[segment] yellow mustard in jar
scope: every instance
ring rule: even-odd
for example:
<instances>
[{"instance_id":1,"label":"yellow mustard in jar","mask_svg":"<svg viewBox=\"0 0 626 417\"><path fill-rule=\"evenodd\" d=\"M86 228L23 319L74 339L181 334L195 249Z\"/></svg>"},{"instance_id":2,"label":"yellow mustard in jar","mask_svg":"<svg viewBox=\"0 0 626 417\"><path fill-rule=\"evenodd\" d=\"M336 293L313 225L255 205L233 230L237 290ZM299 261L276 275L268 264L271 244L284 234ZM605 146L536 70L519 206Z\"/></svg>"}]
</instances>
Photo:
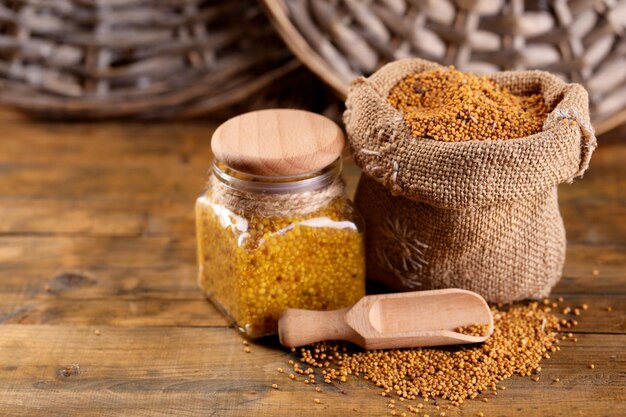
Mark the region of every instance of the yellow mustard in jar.
<instances>
[{"instance_id":1,"label":"yellow mustard in jar","mask_svg":"<svg viewBox=\"0 0 626 417\"><path fill-rule=\"evenodd\" d=\"M196 205L199 275L199 285L211 301L246 335L254 338L276 333L278 317L287 308L326 310L346 307L358 301L365 294L365 274L363 236L360 218L346 196L343 182L340 177L343 134L337 125L322 116L302 111L280 109L248 113L229 120L217 129L211 142L215 158L207 189L198 199Z\"/></svg>"}]
</instances>

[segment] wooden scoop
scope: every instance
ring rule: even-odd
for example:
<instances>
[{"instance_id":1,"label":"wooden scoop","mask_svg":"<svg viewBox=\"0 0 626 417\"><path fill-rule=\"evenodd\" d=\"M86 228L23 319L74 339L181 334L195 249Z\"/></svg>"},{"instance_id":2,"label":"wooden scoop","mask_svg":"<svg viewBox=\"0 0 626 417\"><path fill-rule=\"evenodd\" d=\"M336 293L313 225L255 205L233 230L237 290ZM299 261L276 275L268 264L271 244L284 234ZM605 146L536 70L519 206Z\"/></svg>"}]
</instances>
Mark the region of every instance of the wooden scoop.
<instances>
[{"instance_id":1,"label":"wooden scoop","mask_svg":"<svg viewBox=\"0 0 626 417\"><path fill-rule=\"evenodd\" d=\"M339 310L327 311L316 311L296 309L287 309L281 316L278 323L280 342L289 348L326 340L343 340L352 342L366 349L382 349L408 347L417 347L477 343L485 341L493 331L493 318L489 307L484 299L476 293L459 289L438 290L375 295L364 297L351 307ZM488 325L487 335L481 337L462 334L454 330L460 327L475 324Z\"/></svg>"}]
</instances>

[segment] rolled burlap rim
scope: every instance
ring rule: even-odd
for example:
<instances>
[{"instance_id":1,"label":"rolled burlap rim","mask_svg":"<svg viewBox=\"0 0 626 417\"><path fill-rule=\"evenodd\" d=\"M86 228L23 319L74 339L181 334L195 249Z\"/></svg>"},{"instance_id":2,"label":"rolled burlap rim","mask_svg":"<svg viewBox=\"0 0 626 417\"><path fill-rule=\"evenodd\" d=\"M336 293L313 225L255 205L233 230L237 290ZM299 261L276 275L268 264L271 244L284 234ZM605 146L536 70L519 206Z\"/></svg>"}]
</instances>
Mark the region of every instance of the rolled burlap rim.
<instances>
[{"instance_id":1,"label":"rolled burlap rim","mask_svg":"<svg viewBox=\"0 0 626 417\"><path fill-rule=\"evenodd\" d=\"M228 186L211 174L207 186L212 203L222 206L237 214L247 217L287 217L308 214L323 209L333 200L339 198L346 198L344 182L340 176L329 185L317 190L294 193L275 194L255 193L238 190Z\"/></svg>"},{"instance_id":2,"label":"rolled burlap rim","mask_svg":"<svg viewBox=\"0 0 626 417\"><path fill-rule=\"evenodd\" d=\"M587 91L579 84L567 84L551 74L540 71L509 71L489 75L492 79L515 94L542 93L550 111L541 132L523 138L500 140L445 142L413 137L400 112L386 102L390 90L408 74L442 67L437 64L421 59L407 59L388 64L368 78L360 77L353 81L349 90L344 119L355 160L365 173L386 187L391 193L442 208L458 209L495 204L528 198L546 191L560 183L572 181L586 170L597 143L589 117Z\"/></svg>"}]
</instances>

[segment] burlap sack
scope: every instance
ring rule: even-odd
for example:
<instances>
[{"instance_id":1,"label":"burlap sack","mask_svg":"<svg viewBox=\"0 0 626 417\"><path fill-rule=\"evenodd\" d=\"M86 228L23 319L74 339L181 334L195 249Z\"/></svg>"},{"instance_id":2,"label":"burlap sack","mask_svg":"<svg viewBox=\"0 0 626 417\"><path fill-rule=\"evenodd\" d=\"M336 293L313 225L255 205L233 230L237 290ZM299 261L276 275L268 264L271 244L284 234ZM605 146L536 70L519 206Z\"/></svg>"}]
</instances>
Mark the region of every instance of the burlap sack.
<instances>
[{"instance_id":1,"label":"burlap sack","mask_svg":"<svg viewBox=\"0 0 626 417\"><path fill-rule=\"evenodd\" d=\"M356 79L350 87L344 119L355 160L365 172L357 190L356 204L366 220L367 276L401 290L458 287L478 292L492 303L547 296L560 277L565 255L565 233L557 199L557 184L572 181L586 170L597 141L589 121L587 93L582 86L563 82L553 75L538 71L504 72L492 75L494 80L516 94L542 92L550 112L541 132L524 138L504 140L445 142L413 137L400 112L385 102L391 88L409 74L439 66L417 58L388 64L370 77Z\"/></svg>"}]
</instances>

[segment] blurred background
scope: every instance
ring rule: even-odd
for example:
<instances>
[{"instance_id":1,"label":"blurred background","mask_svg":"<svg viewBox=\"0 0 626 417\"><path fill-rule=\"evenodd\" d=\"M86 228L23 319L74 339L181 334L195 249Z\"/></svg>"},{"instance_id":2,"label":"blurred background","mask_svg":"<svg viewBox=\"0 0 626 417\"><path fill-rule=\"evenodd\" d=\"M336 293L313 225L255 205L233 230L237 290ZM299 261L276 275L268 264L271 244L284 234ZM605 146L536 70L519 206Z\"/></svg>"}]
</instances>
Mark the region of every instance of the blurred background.
<instances>
[{"instance_id":1,"label":"blurred background","mask_svg":"<svg viewBox=\"0 0 626 417\"><path fill-rule=\"evenodd\" d=\"M482 74L507 69L539 69L552 72L567 80L583 84L589 90L594 126L600 134L626 121L626 2L610 0L364 0L159 0L4 0L0 2L0 103L41 118L74 120L204 118L220 119L246 110L278 106L304 108L339 119L349 81L359 75L369 75L388 61L416 56Z\"/></svg>"}]
</instances>

